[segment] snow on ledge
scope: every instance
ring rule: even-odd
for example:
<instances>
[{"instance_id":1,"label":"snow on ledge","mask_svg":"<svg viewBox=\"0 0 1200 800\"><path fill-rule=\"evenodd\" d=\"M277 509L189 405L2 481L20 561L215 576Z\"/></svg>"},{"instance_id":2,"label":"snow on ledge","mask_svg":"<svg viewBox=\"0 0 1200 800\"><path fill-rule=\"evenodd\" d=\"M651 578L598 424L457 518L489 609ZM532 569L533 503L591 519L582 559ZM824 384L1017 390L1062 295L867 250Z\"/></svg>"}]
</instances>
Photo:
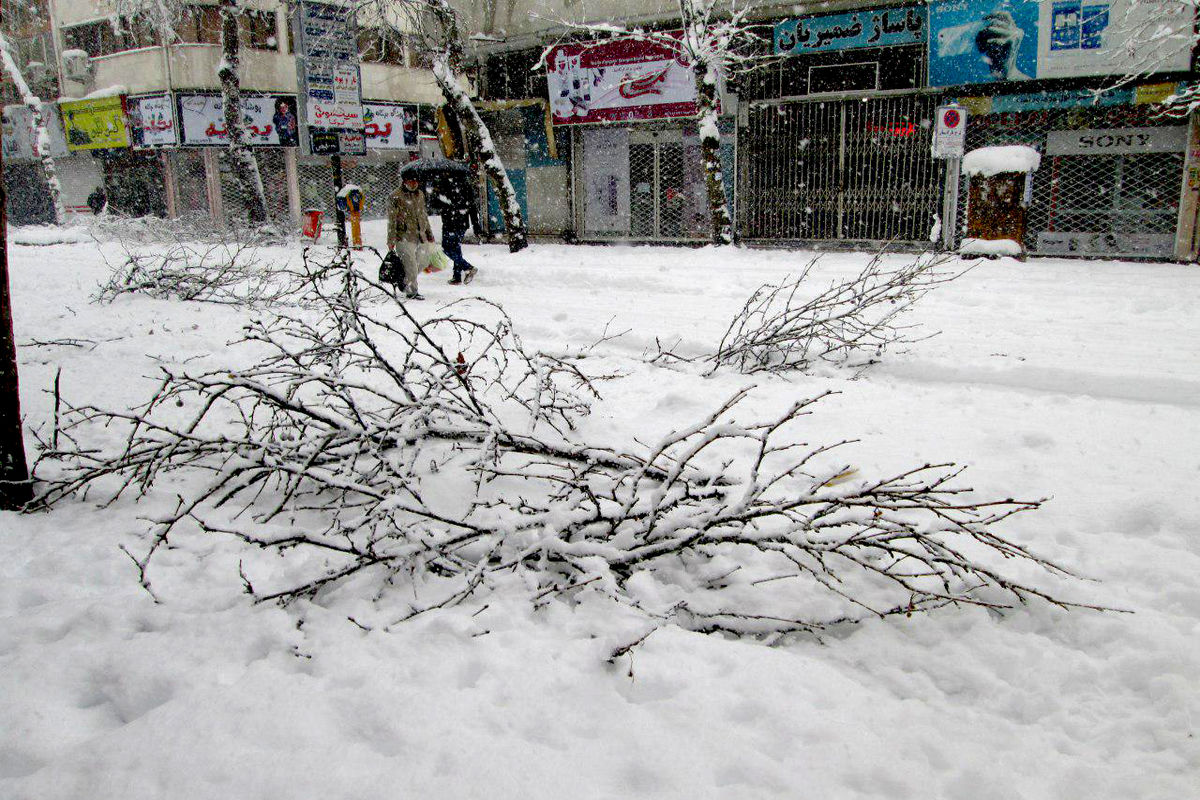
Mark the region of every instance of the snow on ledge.
<instances>
[{"instance_id":1,"label":"snow on ledge","mask_svg":"<svg viewBox=\"0 0 1200 800\"><path fill-rule=\"evenodd\" d=\"M1035 172L1039 168L1041 156L1034 148L1023 145L1008 145L984 147L973 150L964 157L962 164L963 171L968 175L985 177L1007 172Z\"/></svg>"},{"instance_id":2,"label":"snow on ledge","mask_svg":"<svg viewBox=\"0 0 1200 800\"><path fill-rule=\"evenodd\" d=\"M124 95L128 94L128 88L124 85L117 84L101 88L80 97L67 97L65 96L57 98L59 103L99 99L108 97Z\"/></svg>"},{"instance_id":3,"label":"snow on ledge","mask_svg":"<svg viewBox=\"0 0 1200 800\"><path fill-rule=\"evenodd\" d=\"M1020 256L1023 252L1020 243L1010 239L986 240L982 239L966 238L962 242L959 248L959 253L965 255L977 255L994 257L1005 256Z\"/></svg>"}]
</instances>

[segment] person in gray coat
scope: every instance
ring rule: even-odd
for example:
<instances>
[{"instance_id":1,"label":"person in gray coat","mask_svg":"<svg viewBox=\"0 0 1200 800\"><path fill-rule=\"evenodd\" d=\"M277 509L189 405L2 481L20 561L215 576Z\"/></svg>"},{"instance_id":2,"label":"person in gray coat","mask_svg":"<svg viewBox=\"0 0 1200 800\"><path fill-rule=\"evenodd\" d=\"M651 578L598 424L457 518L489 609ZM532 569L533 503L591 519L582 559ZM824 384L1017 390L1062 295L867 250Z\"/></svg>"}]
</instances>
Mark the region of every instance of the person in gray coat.
<instances>
[{"instance_id":1,"label":"person in gray coat","mask_svg":"<svg viewBox=\"0 0 1200 800\"><path fill-rule=\"evenodd\" d=\"M418 300L424 299L418 292L417 281L420 271L429 264L435 248L435 241L428 217L425 196L417 180L405 180L397 191L390 197L387 242L389 250L401 260L404 274L402 288L408 298Z\"/></svg>"}]
</instances>

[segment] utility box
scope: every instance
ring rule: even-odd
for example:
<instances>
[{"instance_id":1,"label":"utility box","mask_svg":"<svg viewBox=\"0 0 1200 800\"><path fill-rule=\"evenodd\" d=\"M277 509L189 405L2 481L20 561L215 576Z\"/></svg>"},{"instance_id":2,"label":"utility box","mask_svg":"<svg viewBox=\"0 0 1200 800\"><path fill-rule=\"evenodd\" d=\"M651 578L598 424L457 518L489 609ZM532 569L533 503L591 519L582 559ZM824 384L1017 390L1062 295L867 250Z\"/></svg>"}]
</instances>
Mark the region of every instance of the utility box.
<instances>
[{"instance_id":1,"label":"utility box","mask_svg":"<svg viewBox=\"0 0 1200 800\"><path fill-rule=\"evenodd\" d=\"M965 155L962 167L969 179L966 237L959 249L959 253L990 256L1023 256L1028 210L1032 195L1033 176L1040 164L1040 154L1029 146L1016 145L979 148Z\"/></svg>"}]
</instances>

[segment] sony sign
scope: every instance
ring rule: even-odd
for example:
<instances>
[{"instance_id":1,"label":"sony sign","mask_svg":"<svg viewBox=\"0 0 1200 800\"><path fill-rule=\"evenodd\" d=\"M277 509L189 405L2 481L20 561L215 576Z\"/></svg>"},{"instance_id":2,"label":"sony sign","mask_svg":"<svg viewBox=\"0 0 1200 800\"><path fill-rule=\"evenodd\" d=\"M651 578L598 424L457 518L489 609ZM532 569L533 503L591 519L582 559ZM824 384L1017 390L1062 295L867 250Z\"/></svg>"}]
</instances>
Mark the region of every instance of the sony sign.
<instances>
[{"instance_id":1,"label":"sony sign","mask_svg":"<svg viewBox=\"0 0 1200 800\"><path fill-rule=\"evenodd\" d=\"M1077 155L1106 155L1184 152L1188 137L1188 126L1171 126L1169 127L1050 131L1047 140L1046 154L1050 156Z\"/></svg>"}]
</instances>

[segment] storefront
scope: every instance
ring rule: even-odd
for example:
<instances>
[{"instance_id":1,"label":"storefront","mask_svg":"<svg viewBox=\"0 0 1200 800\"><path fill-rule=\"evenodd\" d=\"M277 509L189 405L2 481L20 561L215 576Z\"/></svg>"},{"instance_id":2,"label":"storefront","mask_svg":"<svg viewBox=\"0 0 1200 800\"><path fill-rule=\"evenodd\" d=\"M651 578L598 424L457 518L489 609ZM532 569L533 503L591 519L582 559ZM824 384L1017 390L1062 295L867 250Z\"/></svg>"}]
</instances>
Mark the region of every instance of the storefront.
<instances>
[{"instance_id":1,"label":"storefront","mask_svg":"<svg viewBox=\"0 0 1200 800\"><path fill-rule=\"evenodd\" d=\"M742 162L740 227L744 240L760 242L814 242L866 246L909 243L927 246L943 192L943 166L929 156L930 129L938 96L923 88L927 29L926 7L914 5L785 20L774 25L774 54L780 58L774 69L760 71L748 85L749 104L740 129Z\"/></svg>"},{"instance_id":2,"label":"storefront","mask_svg":"<svg viewBox=\"0 0 1200 800\"><path fill-rule=\"evenodd\" d=\"M968 149L993 144L1028 144L1043 154L1042 165L1033 178L1025 246L1031 253L1053 255L1171 258L1176 256L1176 238L1187 188L1183 180L1189 130L1185 120L1165 115L1150 102L1136 102L1139 96L1150 98L1157 92L1130 90L1108 94L1105 107L1092 105L1092 93L981 98L965 98L967 106L976 108L968 130ZM1083 104L1073 107L1046 108L1047 103L1066 103L1073 96ZM988 106L1021 110L994 111Z\"/></svg>"},{"instance_id":3,"label":"storefront","mask_svg":"<svg viewBox=\"0 0 1200 800\"><path fill-rule=\"evenodd\" d=\"M1194 214L1194 193L1184 181L1189 135L1187 119L1164 113L1160 103L1176 89L1174 81L1162 80L1114 88L1115 76L1144 74L1147 30L1156 30L1154 70L1168 78L1190 70L1193 11L1183 4L1160 6L1124 0L1090 6L1068 1L1018 4L990 14L991 5L977 0L941 0L930 5L929 81L968 108L967 149L999 144L1027 144L1043 154L1029 194L1025 249L1034 254L1158 258L1187 258L1195 249L1182 241L1189 211Z\"/></svg>"},{"instance_id":4,"label":"storefront","mask_svg":"<svg viewBox=\"0 0 1200 800\"><path fill-rule=\"evenodd\" d=\"M623 40L599 45L566 45L555 48L547 58L551 117L557 129L570 128L573 158L572 185L574 227L580 239L688 242L707 240L712 234L697 125L695 76L673 48L651 42ZM735 158L733 118L722 119L722 161L731 203Z\"/></svg>"}]
</instances>

